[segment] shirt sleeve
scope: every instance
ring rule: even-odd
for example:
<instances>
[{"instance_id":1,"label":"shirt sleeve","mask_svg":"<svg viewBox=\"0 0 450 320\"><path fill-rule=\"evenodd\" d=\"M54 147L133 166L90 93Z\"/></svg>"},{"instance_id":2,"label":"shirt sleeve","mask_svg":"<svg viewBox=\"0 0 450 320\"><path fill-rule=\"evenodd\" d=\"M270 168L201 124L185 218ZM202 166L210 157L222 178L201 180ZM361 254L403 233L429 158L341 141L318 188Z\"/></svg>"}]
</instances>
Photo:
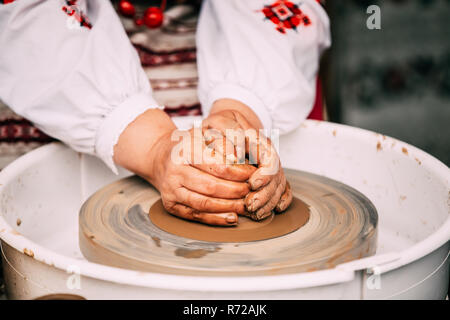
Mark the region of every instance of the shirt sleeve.
<instances>
[{"instance_id":1,"label":"shirt sleeve","mask_svg":"<svg viewBox=\"0 0 450 320\"><path fill-rule=\"evenodd\" d=\"M251 107L258 116L266 129L278 129L281 134L288 132L298 127L311 111L314 103L315 87L320 55L331 43L328 16L320 4L313 0L304 0L300 2L283 1L235 0L205 0L200 15L197 37L199 80L199 97L204 114L208 114L214 101L223 98L230 98L238 100Z\"/></svg>"},{"instance_id":2,"label":"shirt sleeve","mask_svg":"<svg viewBox=\"0 0 450 320\"><path fill-rule=\"evenodd\" d=\"M17 113L31 121L44 132L64 142L77 151L97 155L117 174L117 169L113 161L113 151L120 135L127 125L147 109L159 106L153 98L149 81L142 68L137 54L130 42L109 0L82 1L40 0L17 0L0 6L0 98Z\"/></svg>"}]
</instances>

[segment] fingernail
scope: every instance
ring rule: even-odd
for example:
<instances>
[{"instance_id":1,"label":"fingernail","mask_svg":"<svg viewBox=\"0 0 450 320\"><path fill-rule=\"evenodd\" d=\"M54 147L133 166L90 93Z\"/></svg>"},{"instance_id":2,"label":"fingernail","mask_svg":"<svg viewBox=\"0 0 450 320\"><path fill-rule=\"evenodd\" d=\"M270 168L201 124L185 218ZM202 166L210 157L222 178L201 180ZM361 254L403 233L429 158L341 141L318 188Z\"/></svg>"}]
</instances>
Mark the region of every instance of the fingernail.
<instances>
[{"instance_id":1,"label":"fingernail","mask_svg":"<svg viewBox=\"0 0 450 320\"><path fill-rule=\"evenodd\" d=\"M246 197L245 200L245 208L249 211L255 211L253 210L254 204L254 198L251 198L249 199L250 192Z\"/></svg>"},{"instance_id":2,"label":"fingernail","mask_svg":"<svg viewBox=\"0 0 450 320\"><path fill-rule=\"evenodd\" d=\"M253 212L254 210L255 212L257 207L258 209L258 205L257 201L253 200L247 207L248 210Z\"/></svg>"},{"instance_id":3,"label":"fingernail","mask_svg":"<svg viewBox=\"0 0 450 320\"><path fill-rule=\"evenodd\" d=\"M227 221L225 222L231 223L235 223L236 221L236 217L237 216L231 214L227 215L225 220Z\"/></svg>"}]
</instances>

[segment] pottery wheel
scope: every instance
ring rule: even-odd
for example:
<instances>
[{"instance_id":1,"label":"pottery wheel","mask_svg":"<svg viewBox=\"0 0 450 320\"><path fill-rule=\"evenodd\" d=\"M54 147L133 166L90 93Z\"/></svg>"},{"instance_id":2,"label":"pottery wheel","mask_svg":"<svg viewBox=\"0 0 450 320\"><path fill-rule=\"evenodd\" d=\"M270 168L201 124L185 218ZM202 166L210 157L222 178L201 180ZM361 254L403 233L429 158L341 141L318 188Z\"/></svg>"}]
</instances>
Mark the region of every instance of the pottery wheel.
<instances>
[{"instance_id":1,"label":"pottery wheel","mask_svg":"<svg viewBox=\"0 0 450 320\"><path fill-rule=\"evenodd\" d=\"M117 267L142 271L187 275L268 275L312 271L334 267L338 264L372 255L376 250L378 216L375 207L366 197L354 189L339 182L320 176L300 171L285 169L286 178L291 184L294 200L288 211L259 222L240 217L239 227L212 227L176 218L164 212L158 191L145 181L135 176L119 180L99 190L86 201L80 210L79 227L80 250L89 261ZM213 230L218 234L214 241L205 241L203 235ZM189 230L183 228L171 229L170 219L175 219L177 223L184 223Z\"/></svg>"}]
</instances>

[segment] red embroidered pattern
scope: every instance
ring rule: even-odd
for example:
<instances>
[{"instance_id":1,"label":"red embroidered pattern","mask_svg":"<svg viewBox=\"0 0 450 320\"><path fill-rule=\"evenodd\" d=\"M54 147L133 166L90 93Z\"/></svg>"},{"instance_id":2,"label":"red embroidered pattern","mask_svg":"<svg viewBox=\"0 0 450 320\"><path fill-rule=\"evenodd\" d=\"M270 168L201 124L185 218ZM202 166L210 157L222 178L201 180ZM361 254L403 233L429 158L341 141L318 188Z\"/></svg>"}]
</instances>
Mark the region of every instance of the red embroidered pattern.
<instances>
[{"instance_id":1,"label":"red embroidered pattern","mask_svg":"<svg viewBox=\"0 0 450 320\"><path fill-rule=\"evenodd\" d=\"M80 10L79 9L77 5L77 0L66 0L66 6L63 6L62 9L68 16L72 16L79 22L81 27L85 27L91 30L92 26L92 25L89 21L86 15Z\"/></svg>"},{"instance_id":2,"label":"red embroidered pattern","mask_svg":"<svg viewBox=\"0 0 450 320\"><path fill-rule=\"evenodd\" d=\"M265 14L265 18L273 22L276 26L276 30L284 34L286 33L286 29L292 29L297 31L297 27L301 25L308 26L312 23L308 16L304 14L300 8L299 9L300 4L294 4L293 2L284 0L280 0L270 5L266 5L261 11Z\"/></svg>"}]
</instances>

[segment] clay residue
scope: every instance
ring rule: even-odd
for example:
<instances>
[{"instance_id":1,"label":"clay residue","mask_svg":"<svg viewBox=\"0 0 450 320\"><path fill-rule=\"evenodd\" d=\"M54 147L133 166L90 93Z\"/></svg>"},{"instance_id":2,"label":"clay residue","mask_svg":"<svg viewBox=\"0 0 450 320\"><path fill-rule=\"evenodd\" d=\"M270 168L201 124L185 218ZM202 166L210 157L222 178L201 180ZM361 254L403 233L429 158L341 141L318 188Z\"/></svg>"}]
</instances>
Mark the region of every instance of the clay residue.
<instances>
[{"instance_id":1,"label":"clay residue","mask_svg":"<svg viewBox=\"0 0 450 320\"><path fill-rule=\"evenodd\" d=\"M332 196L335 194L333 193L327 193L321 196L324 197Z\"/></svg>"},{"instance_id":2,"label":"clay residue","mask_svg":"<svg viewBox=\"0 0 450 320\"><path fill-rule=\"evenodd\" d=\"M377 151L381 151L382 149L381 143L379 142L377 142L376 149L377 147Z\"/></svg>"},{"instance_id":3,"label":"clay residue","mask_svg":"<svg viewBox=\"0 0 450 320\"><path fill-rule=\"evenodd\" d=\"M177 248L174 252L176 256L180 256L184 258L189 258L187 259L195 258L195 259L204 257L205 256L209 253L213 253L219 251L220 249L221 248L217 247L213 250L197 249Z\"/></svg>"},{"instance_id":4,"label":"clay residue","mask_svg":"<svg viewBox=\"0 0 450 320\"><path fill-rule=\"evenodd\" d=\"M332 133L335 138L337 133L336 131L336 129L335 131L334 129Z\"/></svg>"},{"instance_id":5,"label":"clay residue","mask_svg":"<svg viewBox=\"0 0 450 320\"><path fill-rule=\"evenodd\" d=\"M407 148L403 147L402 148L402 153L406 155L408 155L408 151Z\"/></svg>"},{"instance_id":6,"label":"clay residue","mask_svg":"<svg viewBox=\"0 0 450 320\"><path fill-rule=\"evenodd\" d=\"M415 158L415 161L420 165L421 165L421 161L417 158Z\"/></svg>"},{"instance_id":7,"label":"clay residue","mask_svg":"<svg viewBox=\"0 0 450 320\"><path fill-rule=\"evenodd\" d=\"M338 232L338 228L334 228L330 233L330 234L328 235L333 236Z\"/></svg>"},{"instance_id":8,"label":"clay residue","mask_svg":"<svg viewBox=\"0 0 450 320\"><path fill-rule=\"evenodd\" d=\"M24 247L23 252L24 254L32 258L34 257L34 252L32 250L25 248Z\"/></svg>"},{"instance_id":9,"label":"clay residue","mask_svg":"<svg viewBox=\"0 0 450 320\"><path fill-rule=\"evenodd\" d=\"M160 238L155 236L151 236L152 241L153 240L157 247L161 247L161 240Z\"/></svg>"},{"instance_id":10,"label":"clay residue","mask_svg":"<svg viewBox=\"0 0 450 320\"><path fill-rule=\"evenodd\" d=\"M16 221L16 225L19 226L20 226L22 222L20 218L19 217Z\"/></svg>"}]
</instances>

